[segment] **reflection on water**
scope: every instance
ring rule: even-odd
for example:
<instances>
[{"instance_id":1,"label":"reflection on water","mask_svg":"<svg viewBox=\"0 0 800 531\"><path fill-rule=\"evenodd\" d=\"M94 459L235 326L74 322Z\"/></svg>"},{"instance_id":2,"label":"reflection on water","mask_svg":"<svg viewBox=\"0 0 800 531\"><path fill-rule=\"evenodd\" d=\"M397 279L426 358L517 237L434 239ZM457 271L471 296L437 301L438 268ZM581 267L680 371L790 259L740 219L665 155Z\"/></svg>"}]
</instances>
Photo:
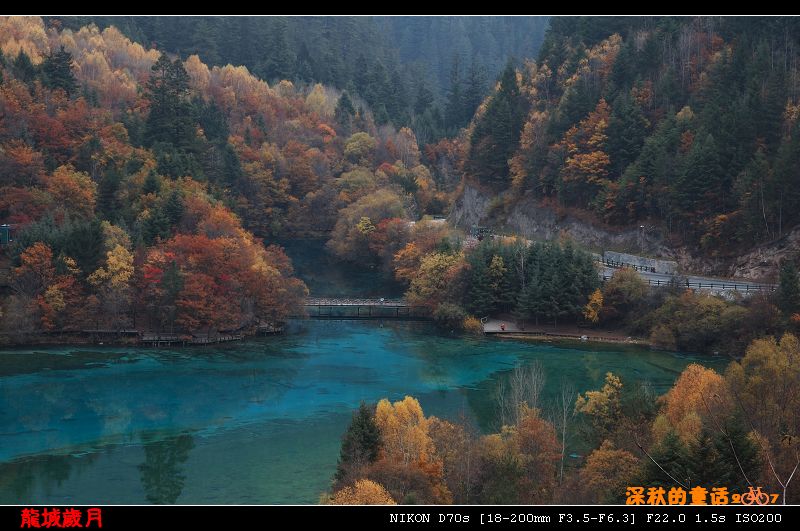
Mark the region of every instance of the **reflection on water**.
<instances>
[{"instance_id":1,"label":"reflection on water","mask_svg":"<svg viewBox=\"0 0 800 531\"><path fill-rule=\"evenodd\" d=\"M382 271L380 267L364 267L345 264L335 259L325 248L326 239L294 239L278 242L291 258L296 274L305 282L314 297L335 297L344 296L377 298L382 297L393 298L402 296L404 292L403 285L395 281L390 272Z\"/></svg>"},{"instance_id":2,"label":"reflection on water","mask_svg":"<svg viewBox=\"0 0 800 531\"><path fill-rule=\"evenodd\" d=\"M573 347L441 335L425 323L301 321L293 324L288 334L216 347L171 350L95 347L0 351L0 503L72 504L91 503L315 503L335 470L340 438L353 409L362 401L373 402L385 396L395 400L409 394L419 397L426 413L457 420L464 416L484 431L494 426L496 388L514 367L538 361L548 376L542 399L556 396L560 379L570 380L578 391L599 387L607 370L631 381L648 380L657 392L664 392L693 357L638 349L580 344Z\"/></svg>"},{"instance_id":3,"label":"reflection on water","mask_svg":"<svg viewBox=\"0 0 800 531\"><path fill-rule=\"evenodd\" d=\"M91 455L81 461L76 461L71 455L40 455L21 460L0 464L0 503L19 503L19 501L29 499L34 491L38 490L50 493L58 489L74 472L73 467L82 465L86 466L92 463L97 456Z\"/></svg>"},{"instance_id":4,"label":"reflection on water","mask_svg":"<svg viewBox=\"0 0 800 531\"><path fill-rule=\"evenodd\" d=\"M194 441L192 436L187 433L161 440L143 441L145 458L143 463L139 467L141 474L141 483L144 488L147 501L154 504L172 504L177 501L183 489L186 478L183 469L183 465L187 460L190 452L194 446Z\"/></svg>"}]
</instances>

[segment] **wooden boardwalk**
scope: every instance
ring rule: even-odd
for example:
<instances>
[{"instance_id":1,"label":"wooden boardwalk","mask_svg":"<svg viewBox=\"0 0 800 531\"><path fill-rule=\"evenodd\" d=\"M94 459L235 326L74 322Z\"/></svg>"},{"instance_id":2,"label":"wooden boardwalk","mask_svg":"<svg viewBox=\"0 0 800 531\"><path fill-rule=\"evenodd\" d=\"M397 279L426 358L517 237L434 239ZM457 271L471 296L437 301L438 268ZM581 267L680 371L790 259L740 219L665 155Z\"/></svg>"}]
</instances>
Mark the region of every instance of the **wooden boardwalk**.
<instances>
[{"instance_id":1,"label":"wooden boardwalk","mask_svg":"<svg viewBox=\"0 0 800 531\"><path fill-rule=\"evenodd\" d=\"M636 341L627 335L616 331L600 330L589 328L583 328L573 325L563 325L556 327L545 324L536 325L532 322L524 322L522 327L513 319L504 320L495 318L482 319L483 330L485 334L501 337L508 336L513 338L517 337L534 336L551 337L557 339L567 339L579 341L597 341L621 343L631 343Z\"/></svg>"},{"instance_id":2,"label":"wooden boardwalk","mask_svg":"<svg viewBox=\"0 0 800 531\"><path fill-rule=\"evenodd\" d=\"M317 319L392 319L419 320L429 318L429 311L427 307L419 306L414 306L402 299L343 298L323 298L309 297L304 304L307 315L305 317Z\"/></svg>"},{"instance_id":3,"label":"wooden boardwalk","mask_svg":"<svg viewBox=\"0 0 800 531\"><path fill-rule=\"evenodd\" d=\"M162 333L162 334L146 332L141 334L139 342L143 344L148 344L152 346L189 345L204 345L234 341L238 341L244 339L244 335L227 333L207 336L190 336L175 334Z\"/></svg>"},{"instance_id":4,"label":"wooden boardwalk","mask_svg":"<svg viewBox=\"0 0 800 531\"><path fill-rule=\"evenodd\" d=\"M310 297L306 299L305 306L354 306L399 307L408 307L410 306L404 299L388 299L366 298L324 298Z\"/></svg>"}]
</instances>

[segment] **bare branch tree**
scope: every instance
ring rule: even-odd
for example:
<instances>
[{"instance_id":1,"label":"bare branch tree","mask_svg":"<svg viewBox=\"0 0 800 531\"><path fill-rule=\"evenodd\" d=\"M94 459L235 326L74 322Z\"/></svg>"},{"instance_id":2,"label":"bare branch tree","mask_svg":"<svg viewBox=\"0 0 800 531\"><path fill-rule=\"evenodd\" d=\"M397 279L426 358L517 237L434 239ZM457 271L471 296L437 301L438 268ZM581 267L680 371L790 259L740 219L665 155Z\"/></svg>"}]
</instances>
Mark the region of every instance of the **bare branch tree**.
<instances>
[{"instance_id":1,"label":"bare branch tree","mask_svg":"<svg viewBox=\"0 0 800 531\"><path fill-rule=\"evenodd\" d=\"M750 413L745 406L738 392L734 389L732 389L733 396L742 411L750 426L752 431L759 435L755 437L762 454L766 457L771 473L782 489L782 503L786 505L786 494L789 486L796 472L800 466L800 454L795 448L795 461L793 469L786 480L782 480L776 468L769 448L764 447L761 433L757 430L754 424Z\"/></svg>"},{"instance_id":2,"label":"bare branch tree","mask_svg":"<svg viewBox=\"0 0 800 531\"><path fill-rule=\"evenodd\" d=\"M527 245L523 243L518 243L515 249L515 268L520 280L521 291L525 289L527 274L526 266L528 251Z\"/></svg>"},{"instance_id":3,"label":"bare branch tree","mask_svg":"<svg viewBox=\"0 0 800 531\"><path fill-rule=\"evenodd\" d=\"M574 405L577 394L573 384L562 379L559 394L556 399L553 410L553 424L560 438L561 446L561 457L559 471L559 483L563 482L567 443L567 435L570 423L576 415Z\"/></svg>"},{"instance_id":4,"label":"bare branch tree","mask_svg":"<svg viewBox=\"0 0 800 531\"><path fill-rule=\"evenodd\" d=\"M532 408L539 408L541 395L545 384L545 374L540 362L537 361L529 365L516 367L511 373L507 383L501 380L497 393L498 416L503 425L515 425L519 422L521 407L526 406Z\"/></svg>"}]
</instances>

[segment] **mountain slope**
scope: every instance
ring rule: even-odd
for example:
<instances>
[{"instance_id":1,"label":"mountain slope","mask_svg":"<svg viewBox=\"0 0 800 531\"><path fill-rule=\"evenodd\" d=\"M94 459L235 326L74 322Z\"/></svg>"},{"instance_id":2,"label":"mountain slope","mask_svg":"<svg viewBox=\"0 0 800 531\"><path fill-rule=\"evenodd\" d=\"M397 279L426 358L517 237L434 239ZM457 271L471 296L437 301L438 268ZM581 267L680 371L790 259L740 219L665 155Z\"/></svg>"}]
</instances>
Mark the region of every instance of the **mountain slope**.
<instances>
[{"instance_id":1,"label":"mountain slope","mask_svg":"<svg viewBox=\"0 0 800 531\"><path fill-rule=\"evenodd\" d=\"M45 20L75 30L92 22L102 29L113 25L131 39L183 57L195 54L209 66L242 65L265 81L319 82L358 95L371 106L379 124L390 120L397 125L412 125L422 138L435 138L454 133L466 124L489 87L488 81L495 78L510 57L533 57L537 53L547 26L547 17L122 17L96 16L92 17L52 17ZM454 83L466 85L454 91ZM461 92L476 91L473 97Z\"/></svg>"},{"instance_id":2,"label":"mountain slope","mask_svg":"<svg viewBox=\"0 0 800 531\"><path fill-rule=\"evenodd\" d=\"M131 41L114 28L83 27L76 31L47 27L39 17L2 17L0 27L0 221L14 225L14 243L1 249L13 259L8 291L3 293L3 330L15 336L102 328L111 331L129 328L210 335L280 322L297 309L306 289L293 275L292 265L281 249L261 243L278 235L341 228L343 240L353 236L348 216L372 216L381 231L390 217L394 227L405 227L404 219L442 210L445 201L432 172L420 162L418 143L411 129L376 125L371 112L335 89L318 84L297 89L289 80L271 86L238 66L209 67L193 55L181 61Z\"/></svg>"},{"instance_id":3,"label":"mountain slope","mask_svg":"<svg viewBox=\"0 0 800 531\"><path fill-rule=\"evenodd\" d=\"M529 61L501 79L498 90L479 109L467 135L465 170L470 178L498 192L508 191L505 205L495 205L500 218L522 194L558 208L582 210L586 218L614 225L645 225L663 233L667 244L688 246L693 253L730 258L760 243L780 238L800 221L800 126L798 122L800 22L793 18L575 18L554 18L537 61Z\"/></svg>"}]
</instances>

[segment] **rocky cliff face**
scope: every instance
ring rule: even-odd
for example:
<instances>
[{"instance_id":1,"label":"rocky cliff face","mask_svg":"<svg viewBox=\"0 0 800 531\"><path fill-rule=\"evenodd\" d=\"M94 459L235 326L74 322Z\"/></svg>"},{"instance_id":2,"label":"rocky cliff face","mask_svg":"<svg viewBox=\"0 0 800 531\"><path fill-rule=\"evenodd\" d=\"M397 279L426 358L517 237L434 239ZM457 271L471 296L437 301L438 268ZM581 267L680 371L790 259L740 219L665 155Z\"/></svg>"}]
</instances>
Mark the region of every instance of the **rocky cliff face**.
<instances>
[{"instance_id":1,"label":"rocky cliff face","mask_svg":"<svg viewBox=\"0 0 800 531\"><path fill-rule=\"evenodd\" d=\"M448 221L454 226L464 229L468 229L474 225L480 225L488 221L487 216L490 204L492 198L483 193L473 186L466 184L461 194L456 200L448 217Z\"/></svg>"},{"instance_id":2,"label":"rocky cliff face","mask_svg":"<svg viewBox=\"0 0 800 531\"><path fill-rule=\"evenodd\" d=\"M465 184L463 192L455 202L448 219L454 226L467 230L474 225L491 226L498 232L514 233L532 240L548 240L566 236L595 252L608 250L624 252L677 261L682 272L765 281L775 280L780 260L795 255L800 249L800 226L779 241L757 247L752 251L735 259L710 258L696 255L687 247L674 248L669 246L659 229L653 226L620 228L595 225L567 214L559 214L552 208L542 205L531 196L514 198L509 209L491 208L499 199L484 192L473 185Z\"/></svg>"},{"instance_id":3,"label":"rocky cliff face","mask_svg":"<svg viewBox=\"0 0 800 531\"><path fill-rule=\"evenodd\" d=\"M496 231L514 233L533 240L548 240L560 237L569 237L582 245L595 251L612 250L635 253L642 253L672 259L673 253L663 245L661 235L654 227L617 229L593 225L567 214L559 214L552 208L540 205L533 197L523 197L513 201L513 206L507 211L492 212L490 207L495 199L468 183L455 203L448 219L455 226L468 230L472 225L484 225L493 227Z\"/></svg>"},{"instance_id":4,"label":"rocky cliff face","mask_svg":"<svg viewBox=\"0 0 800 531\"><path fill-rule=\"evenodd\" d=\"M800 251L800 227L796 227L784 237L776 241L761 245L755 248L748 253L737 258L729 268L730 275L745 278L752 278L776 281L781 261L785 259L796 259Z\"/></svg>"},{"instance_id":5,"label":"rocky cliff face","mask_svg":"<svg viewBox=\"0 0 800 531\"><path fill-rule=\"evenodd\" d=\"M595 251L610 249L633 252L652 252L653 242L653 235L647 235L643 236L637 229L614 231L592 225L568 215L559 215L551 208L537 205L535 201L522 200L511 209L505 221L505 226L512 232L521 234L530 239L545 240L566 236Z\"/></svg>"}]
</instances>

